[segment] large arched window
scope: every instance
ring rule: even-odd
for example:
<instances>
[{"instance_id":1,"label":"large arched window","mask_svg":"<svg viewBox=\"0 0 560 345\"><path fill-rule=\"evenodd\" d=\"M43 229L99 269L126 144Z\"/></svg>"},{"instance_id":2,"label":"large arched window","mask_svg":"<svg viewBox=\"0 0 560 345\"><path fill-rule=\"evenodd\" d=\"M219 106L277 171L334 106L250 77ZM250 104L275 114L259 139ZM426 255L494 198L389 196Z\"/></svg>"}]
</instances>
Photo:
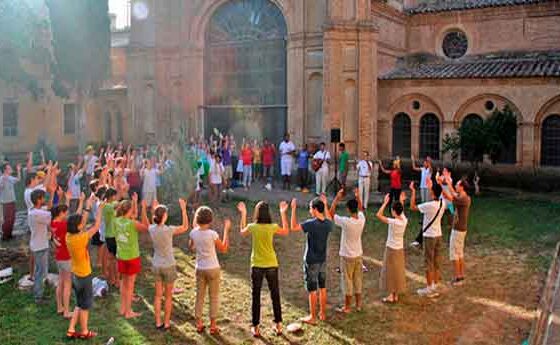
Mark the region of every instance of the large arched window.
<instances>
[{"instance_id":1,"label":"large arched window","mask_svg":"<svg viewBox=\"0 0 560 345\"><path fill-rule=\"evenodd\" d=\"M478 151L475 145L467 143L462 143L461 150L461 161L477 161L481 162L483 159L483 153ZM484 121L480 115L476 114L468 114L463 120L461 126L461 130L477 130Z\"/></svg>"},{"instance_id":2,"label":"large arched window","mask_svg":"<svg viewBox=\"0 0 560 345\"><path fill-rule=\"evenodd\" d=\"M541 143L541 164L549 166L560 166L560 114L554 114L549 116L542 122Z\"/></svg>"},{"instance_id":3,"label":"large arched window","mask_svg":"<svg viewBox=\"0 0 560 345\"><path fill-rule=\"evenodd\" d=\"M429 156L433 159L439 159L440 153L440 124L439 120L436 115L432 113L428 113L423 116L420 121L420 157L425 157Z\"/></svg>"},{"instance_id":4,"label":"large arched window","mask_svg":"<svg viewBox=\"0 0 560 345\"><path fill-rule=\"evenodd\" d=\"M249 137L253 138L266 137L279 141L286 129L287 102L286 91L286 49L287 27L281 10L269 0L230 0L219 7L213 15L206 30L205 73L205 130L208 135L216 128L224 132L231 132L239 137Z\"/></svg>"},{"instance_id":5,"label":"large arched window","mask_svg":"<svg viewBox=\"0 0 560 345\"><path fill-rule=\"evenodd\" d=\"M393 120L393 155L403 157L411 157L411 121L409 116L405 113L398 113Z\"/></svg>"}]
</instances>

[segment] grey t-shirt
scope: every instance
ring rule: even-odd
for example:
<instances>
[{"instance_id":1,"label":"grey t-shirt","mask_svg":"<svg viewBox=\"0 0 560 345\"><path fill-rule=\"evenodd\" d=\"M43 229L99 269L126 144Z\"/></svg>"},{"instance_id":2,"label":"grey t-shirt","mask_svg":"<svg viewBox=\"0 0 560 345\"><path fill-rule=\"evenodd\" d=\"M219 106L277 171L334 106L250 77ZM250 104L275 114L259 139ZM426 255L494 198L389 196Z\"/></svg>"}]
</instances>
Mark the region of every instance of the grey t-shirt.
<instances>
[{"instance_id":1,"label":"grey t-shirt","mask_svg":"<svg viewBox=\"0 0 560 345\"><path fill-rule=\"evenodd\" d=\"M161 268L174 266L176 263L173 252L173 236L175 228L166 225L162 225L152 224L149 228L149 233L153 242L154 253L153 257L152 262L153 267Z\"/></svg>"},{"instance_id":2,"label":"grey t-shirt","mask_svg":"<svg viewBox=\"0 0 560 345\"><path fill-rule=\"evenodd\" d=\"M49 228L51 221L51 213L45 210L34 208L29 211L28 218L31 232L30 241L30 247L31 251L38 251L45 250L49 249L49 237L48 239Z\"/></svg>"}]
</instances>

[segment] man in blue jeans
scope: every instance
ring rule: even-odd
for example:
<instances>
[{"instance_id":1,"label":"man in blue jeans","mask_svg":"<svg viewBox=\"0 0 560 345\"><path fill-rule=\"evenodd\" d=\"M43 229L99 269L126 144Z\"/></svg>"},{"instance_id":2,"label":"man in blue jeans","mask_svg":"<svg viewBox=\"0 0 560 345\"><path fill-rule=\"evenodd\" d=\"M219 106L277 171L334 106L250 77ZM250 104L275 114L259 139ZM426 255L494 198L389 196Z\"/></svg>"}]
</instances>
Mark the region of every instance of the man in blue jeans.
<instances>
[{"instance_id":1,"label":"man in blue jeans","mask_svg":"<svg viewBox=\"0 0 560 345\"><path fill-rule=\"evenodd\" d=\"M44 302L43 297L43 288L44 280L48 273L49 253L49 236L50 238L49 228L51 221L51 213L43 209L45 202L45 191L38 189L31 192L31 200L33 204L33 208L29 212L28 217L31 234L30 239L30 249L35 260L34 271L34 282L33 291L36 303L41 304Z\"/></svg>"},{"instance_id":2,"label":"man in blue jeans","mask_svg":"<svg viewBox=\"0 0 560 345\"><path fill-rule=\"evenodd\" d=\"M292 210L291 217L291 231L303 231L306 235L306 242L303 266L305 285L309 295L309 299L310 315L302 319L303 322L309 324L315 324L317 318L316 309L318 299L320 312L319 316L322 321L326 320L327 291L326 286L326 264L328 241L328 237L334 226L329 213L325 214L327 206L327 199L323 194L320 198L316 198L311 201L309 205L309 212L312 217L300 225L297 221L297 200L293 199L291 205Z\"/></svg>"}]
</instances>

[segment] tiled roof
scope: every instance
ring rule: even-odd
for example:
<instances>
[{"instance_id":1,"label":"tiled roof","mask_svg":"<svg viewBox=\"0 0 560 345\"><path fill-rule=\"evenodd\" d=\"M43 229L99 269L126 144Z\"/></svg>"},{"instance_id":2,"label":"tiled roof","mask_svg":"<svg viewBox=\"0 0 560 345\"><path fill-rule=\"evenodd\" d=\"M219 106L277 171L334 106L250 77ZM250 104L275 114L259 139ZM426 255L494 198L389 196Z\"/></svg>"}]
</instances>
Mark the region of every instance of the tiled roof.
<instances>
[{"instance_id":1,"label":"tiled roof","mask_svg":"<svg viewBox=\"0 0 560 345\"><path fill-rule=\"evenodd\" d=\"M430 13L447 11L475 9L480 8L509 6L533 4L551 1L558 1L556 0L430 0L432 1L423 2L413 7L406 9L407 14L413 14Z\"/></svg>"},{"instance_id":2,"label":"tiled roof","mask_svg":"<svg viewBox=\"0 0 560 345\"><path fill-rule=\"evenodd\" d=\"M386 80L421 79L450 79L481 78L502 78L525 77L560 77L560 51L550 52L516 53L472 56L456 60L445 60L431 56L409 56L401 60L398 67L379 77L379 79Z\"/></svg>"}]
</instances>

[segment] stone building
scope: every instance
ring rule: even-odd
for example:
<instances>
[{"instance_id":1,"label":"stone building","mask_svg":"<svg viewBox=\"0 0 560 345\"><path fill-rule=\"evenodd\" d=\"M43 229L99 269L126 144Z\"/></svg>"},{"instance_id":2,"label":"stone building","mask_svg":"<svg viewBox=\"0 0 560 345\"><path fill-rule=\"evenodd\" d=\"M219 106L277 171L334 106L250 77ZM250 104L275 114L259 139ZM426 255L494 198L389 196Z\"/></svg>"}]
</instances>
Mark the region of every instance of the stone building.
<instances>
[{"instance_id":1,"label":"stone building","mask_svg":"<svg viewBox=\"0 0 560 345\"><path fill-rule=\"evenodd\" d=\"M112 77L88 105L86 138L90 141L121 140L138 143L167 141L183 126L191 135L210 134L215 128L242 136L267 137L277 142L286 130L298 142L328 141L331 128L342 128L342 138L352 153L367 149L375 157L427 155L443 160L441 149L444 136L453 132L465 121L479 121L508 103L519 119L516 140L499 162L531 168L538 166L560 166L560 2L556 0L404 0L132 0L130 32L114 33L112 55ZM26 151L41 133L63 148L76 148L76 139L72 132L72 102L49 95L35 102L15 86L1 85L0 92L3 108L3 130L0 138L1 152Z\"/></svg>"}]
</instances>

